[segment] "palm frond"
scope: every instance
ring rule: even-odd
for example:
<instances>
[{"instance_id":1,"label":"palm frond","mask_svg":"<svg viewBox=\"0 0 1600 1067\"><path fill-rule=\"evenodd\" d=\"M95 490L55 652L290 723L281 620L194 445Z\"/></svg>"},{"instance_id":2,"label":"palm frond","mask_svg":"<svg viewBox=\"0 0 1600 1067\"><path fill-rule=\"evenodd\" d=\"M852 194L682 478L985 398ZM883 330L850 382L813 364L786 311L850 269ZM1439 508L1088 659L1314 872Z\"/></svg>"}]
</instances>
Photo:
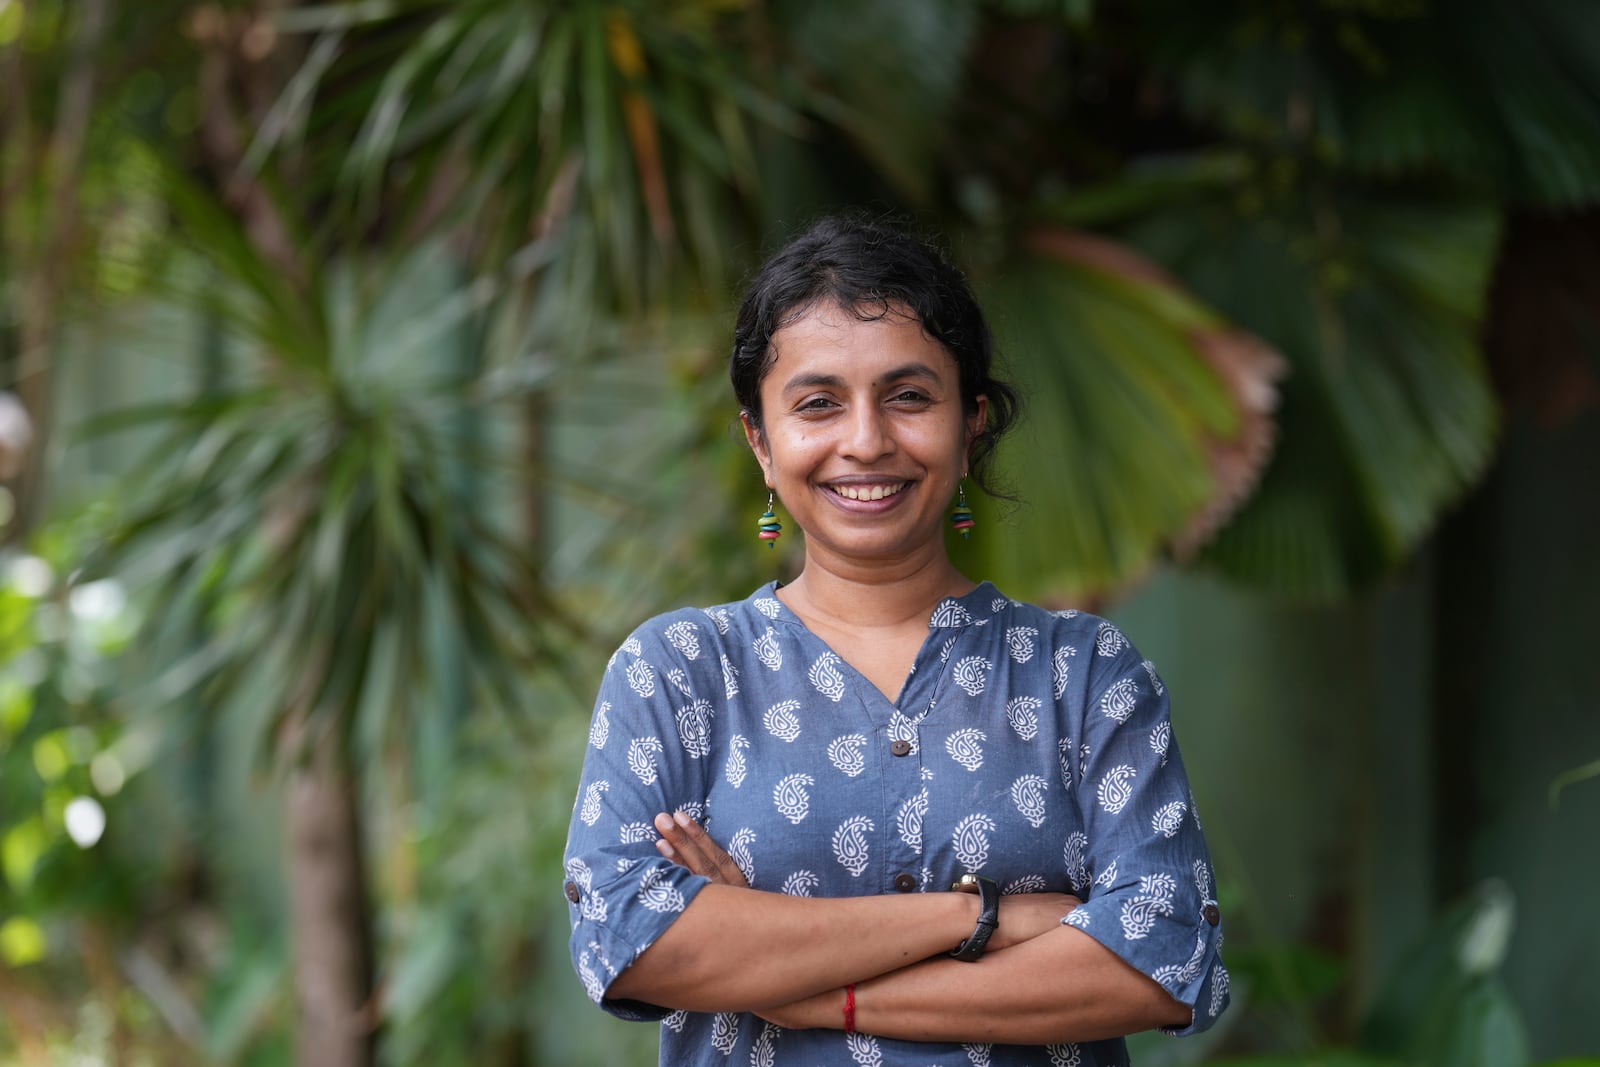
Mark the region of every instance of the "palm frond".
<instances>
[{"instance_id":1,"label":"palm frond","mask_svg":"<svg viewBox=\"0 0 1600 1067\"><path fill-rule=\"evenodd\" d=\"M1303 595L1333 596L1360 586L1407 556L1448 505L1482 472L1496 440L1498 415L1477 337L1499 227L1493 205L1467 197L1312 183L1262 208L1242 213L1237 205L1264 201L1203 199L1187 208L1171 208L1128 230L1135 242L1169 265L1214 306L1274 344L1293 368L1284 391L1283 439L1258 494L1222 532L1205 557L1236 580Z\"/></svg>"},{"instance_id":2,"label":"palm frond","mask_svg":"<svg viewBox=\"0 0 1600 1067\"><path fill-rule=\"evenodd\" d=\"M744 12L587 2L551 6L484 0L469 4L427 1L369 9L356 20L348 7L293 11L280 25L321 42L339 36L341 57L331 64L307 65L296 78L294 101L312 99L305 85L333 87L319 140L342 127L347 150L327 159L318 177L361 220L408 232L440 223L477 234L481 261L496 266L530 241L558 241L554 279L616 307L637 308L668 286L721 282L735 223L755 182L751 127L797 128L801 119L791 103L765 85L754 54L739 38L759 31L757 16ZM265 129L258 154L291 147L289 133L318 126L314 116Z\"/></svg>"},{"instance_id":3,"label":"palm frond","mask_svg":"<svg viewBox=\"0 0 1600 1067\"><path fill-rule=\"evenodd\" d=\"M580 637L580 630L542 592L533 566L480 495L491 474L474 462L497 439L488 427L511 418L504 402L519 395L505 386L485 392L480 375L462 370L445 341L484 306L481 290L454 288L436 247L426 246L370 279L356 266L326 271L312 307L260 333L241 382L192 400L110 414L95 425L103 433L153 425L161 429L132 485L142 486L105 540L101 561L157 584L165 601L195 605L207 635L201 648L156 680L166 699L185 686L249 727L265 750L288 716L302 709L372 755L448 703L426 698L447 660L460 663L466 686L519 707L507 669L526 669ZM242 308L243 331L262 325L261 307L276 298L275 280L219 225L222 277L213 280L222 310ZM274 345L310 324L318 324L309 343L323 346L316 360L284 360ZM444 651L434 631L440 617L459 621Z\"/></svg>"},{"instance_id":4,"label":"palm frond","mask_svg":"<svg viewBox=\"0 0 1600 1067\"><path fill-rule=\"evenodd\" d=\"M1221 319L1130 249L1087 235L1051 229L1034 234L1032 256L1007 264L983 293L1030 410L1018 439L1006 445L1004 470L1027 505L1012 528L991 530L971 546L987 573L1025 595L1054 602L1118 587L1137 577L1174 542L1199 540L1244 494L1265 460L1271 436L1256 440L1270 424L1260 421L1207 352L1230 330ZM1223 486L1213 459L1219 444L1246 440L1243 463L1227 468L1231 484ZM1278 361L1264 353L1259 364L1237 369L1269 394Z\"/></svg>"},{"instance_id":5,"label":"palm frond","mask_svg":"<svg viewBox=\"0 0 1600 1067\"><path fill-rule=\"evenodd\" d=\"M1571 208L1600 198L1600 13L1590 5L1544 0L1510 5L1481 0L1450 4L1368 5L1359 9L1329 0L1310 5L1244 4L1223 12L1168 0L1143 4L1152 56L1179 88L1183 104L1196 116L1251 144L1294 144L1365 175L1390 178L1445 172L1470 186L1492 188L1523 204Z\"/></svg>"}]
</instances>

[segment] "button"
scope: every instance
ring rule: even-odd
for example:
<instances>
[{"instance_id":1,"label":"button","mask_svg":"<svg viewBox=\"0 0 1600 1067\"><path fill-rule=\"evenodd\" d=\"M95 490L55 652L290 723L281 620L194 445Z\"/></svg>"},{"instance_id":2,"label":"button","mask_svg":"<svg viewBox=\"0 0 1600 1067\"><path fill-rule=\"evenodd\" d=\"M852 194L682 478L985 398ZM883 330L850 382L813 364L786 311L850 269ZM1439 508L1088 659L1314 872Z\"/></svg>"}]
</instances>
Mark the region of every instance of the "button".
<instances>
[{"instance_id":1,"label":"button","mask_svg":"<svg viewBox=\"0 0 1600 1067\"><path fill-rule=\"evenodd\" d=\"M894 878L894 886L897 891L904 893L913 891L916 887L916 879L911 875L907 873L901 873Z\"/></svg>"},{"instance_id":2,"label":"button","mask_svg":"<svg viewBox=\"0 0 1600 1067\"><path fill-rule=\"evenodd\" d=\"M1218 925L1220 921L1220 911L1217 905L1209 903L1204 906L1203 913L1205 920L1212 926Z\"/></svg>"},{"instance_id":3,"label":"button","mask_svg":"<svg viewBox=\"0 0 1600 1067\"><path fill-rule=\"evenodd\" d=\"M902 757L909 755L912 749L910 742L904 739L896 739L891 744L890 749L893 756Z\"/></svg>"},{"instance_id":4,"label":"button","mask_svg":"<svg viewBox=\"0 0 1600 1067\"><path fill-rule=\"evenodd\" d=\"M579 888L575 882L569 880L565 884L564 890L566 898L571 902L575 904L579 902L581 895Z\"/></svg>"}]
</instances>

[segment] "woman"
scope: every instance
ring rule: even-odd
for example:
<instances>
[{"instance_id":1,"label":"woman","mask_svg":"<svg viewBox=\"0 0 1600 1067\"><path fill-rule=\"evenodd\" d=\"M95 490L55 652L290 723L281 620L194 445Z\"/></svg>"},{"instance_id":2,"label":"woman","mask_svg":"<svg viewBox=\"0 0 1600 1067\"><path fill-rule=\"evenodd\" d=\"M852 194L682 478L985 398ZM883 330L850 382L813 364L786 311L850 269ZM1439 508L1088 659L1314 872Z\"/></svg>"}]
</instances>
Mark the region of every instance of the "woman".
<instances>
[{"instance_id":1,"label":"woman","mask_svg":"<svg viewBox=\"0 0 1600 1067\"><path fill-rule=\"evenodd\" d=\"M1046 613L961 576L945 552L946 511L964 521L964 478L983 484L994 445L1016 414L1012 390L992 376L990 331L960 273L922 242L878 223L829 218L783 248L757 274L739 312L730 369L747 439L769 487L804 535L804 567L792 584L768 584L740 603L671 612L642 625L613 656L600 689L565 862L574 963L592 998L621 1017L662 1019L662 1064L1126 1064L1122 1035L1156 1026L1187 1033L1209 1026L1228 999L1212 873L1156 673L1111 624L1079 612Z\"/></svg>"}]
</instances>

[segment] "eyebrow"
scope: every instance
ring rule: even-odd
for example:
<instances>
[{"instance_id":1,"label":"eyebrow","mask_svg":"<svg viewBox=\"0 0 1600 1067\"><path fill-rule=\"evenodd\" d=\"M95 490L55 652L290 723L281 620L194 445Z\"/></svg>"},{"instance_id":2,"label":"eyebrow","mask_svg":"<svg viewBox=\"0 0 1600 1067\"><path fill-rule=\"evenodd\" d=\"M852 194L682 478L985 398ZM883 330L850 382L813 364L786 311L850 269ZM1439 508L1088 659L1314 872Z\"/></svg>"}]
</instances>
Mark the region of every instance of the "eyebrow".
<instances>
[{"instance_id":1,"label":"eyebrow","mask_svg":"<svg viewBox=\"0 0 1600 1067\"><path fill-rule=\"evenodd\" d=\"M839 388L844 385L843 379L835 375L802 372L789 379L784 386L783 391L788 392L798 389L821 387ZM891 370L879 380L890 381L907 378L925 379L937 383L940 377L935 370L924 363L917 362L906 364Z\"/></svg>"}]
</instances>

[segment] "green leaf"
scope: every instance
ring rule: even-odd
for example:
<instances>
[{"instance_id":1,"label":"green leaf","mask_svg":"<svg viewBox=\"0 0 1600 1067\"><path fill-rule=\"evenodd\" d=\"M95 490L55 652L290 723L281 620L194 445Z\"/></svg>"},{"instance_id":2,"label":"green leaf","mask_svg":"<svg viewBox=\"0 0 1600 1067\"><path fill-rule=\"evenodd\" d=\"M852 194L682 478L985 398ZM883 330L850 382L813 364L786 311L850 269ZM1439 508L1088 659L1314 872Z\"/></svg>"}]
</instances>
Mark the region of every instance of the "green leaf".
<instances>
[{"instance_id":1,"label":"green leaf","mask_svg":"<svg viewBox=\"0 0 1600 1067\"><path fill-rule=\"evenodd\" d=\"M10 739L16 737L28 723L34 708L35 691L32 686L24 684L8 671L0 676L0 740L6 741L8 749Z\"/></svg>"},{"instance_id":2,"label":"green leaf","mask_svg":"<svg viewBox=\"0 0 1600 1067\"><path fill-rule=\"evenodd\" d=\"M1498 437L1498 412L1477 336L1499 229L1495 209L1483 201L1395 189L1366 189L1309 181L1305 187L1258 201L1199 199L1187 207L1172 207L1129 229L1136 244L1173 269L1227 317L1263 337L1288 359L1292 369L1284 388L1283 435L1258 492L1206 550L1203 559L1235 580L1301 596L1337 596L1370 582L1407 557L1446 509L1482 474Z\"/></svg>"},{"instance_id":3,"label":"green leaf","mask_svg":"<svg viewBox=\"0 0 1600 1067\"><path fill-rule=\"evenodd\" d=\"M31 885L38 863L50 843L39 815L34 814L13 825L0 840L0 871L14 891L23 892Z\"/></svg>"},{"instance_id":4,"label":"green leaf","mask_svg":"<svg viewBox=\"0 0 1600 1067\"><path fill-rule=\"evenodd\" d=\"M1498 979L1484 979L1472 983L1456 1004L1438 1036L1439 1045L1429 1049L1430 1061L1438 1067L1525 1067L1531 1060L1531 1047L1526 1028L1509 990Z\"/></svg>"},{"instance_id":5,"label":"green leaf","mask_svg":"<svg viewBox=\"0 0 1600 1067\"><path fill-rule=\"evenodd\" d=\"M430 1002L434 1001L461 961L464 937L452 915L434 913L416 925L416 934L401 947L394 973L386 988L386 1008L403 1019L420 1014Z\"/></svg>"},{"instance_id":6,"label":"green leaf","mask_svg":"<svg viewBox=\"0 0 1600 1067\"><path fill-rule=\"evenodd\" d=\"M1551 811L1558 809L1560 792L1573 785L1584 781L1600 778L1600 760L1595 760L1562 773L1552 780L1548 795ZM4 719L3 707L0 707L0 720Z\"/></svg>"},{"instance_id":7,"label":"green leaf","mask_svg":"<svg viewBox=\"0 0 1600 1067\"><path fill-rule=\"evenodd\" d=\"M48 942L43 929L31 919L25 916L13 916L0 925L0 957L8 966L19 967L38 962L45 958L48 951Z\"/></svg>"},{"instance_id":8,"label":"green leaf","mask_svg":"<svg viewBox=\"0 0 1600 1067\"><path fill-rule=\"evenodd\" d=\"M1389 178L1447 171L1468 187L1491 187L1520 202L1571 208L1600 199L1600 14L1593 6L1558 0L1528 0L1524 3L1244 5L1221 13L1176 0L1147 2L1145 25L1156 28L1143 43L1158 69L1169 73L1184 107L1245 142L1288 144L1367 176Z\"/></svg>"},{"instance_id":9,"label":"green leaf","mask_svg":"<svg viewBox=\"0 0 1600 1067\"><path fill-rule=\"evenodd\" d=\"M784 20L782 36L797 55L797 69L816 72L824 98L812 103L855 140L857 148L914 204L930 200L933 149L955 99L968 54L977 37L977 5L970 0L927 0L912 5L891 0L857 0L848 19L840 19L836 10L821 4L787 4L777 12Z\"/></svg>"},{"instance_id":10,"label":"green leaf","mask_svg":"<svg viewBox=\"0 0 1600 1067\"><path fill-rule=\"evenodd\" d=\"M1015 522L1002 527L976 503L985 532L957 551L980 559L979 570L1023 595L1055 602L1118 586L1143 572L1219 495L1211 464L1212 447L1241 433L1240 403L1201 352L1198 337L1222 326L1220 319L1169 281L1156 277L1102 241L1083 251L1045 241L1036 253L1007 263L982 289L990 320L1030 410L1028 419L1000 452L1002 472L1026 504Z\"/></svg>"},{"instance_id":11,"label":"green leaf","mask_svg":"<svg viewBox=\"0 0 1600 1067\"><path fill-rule=\"evenodd\" d=\"M1376 1051L1405 1057L1430 1067L1521 1067L1530 1060L1527 1035L1510 995L1494 972L1503 956L1514 904L1504 883L1490 881L1440 915L1418 944L1408 951L1381 988L1364 1027L1364 1045Z\"/></svg>"},{"instance_id":12,"label":"green leaf","mask_svg":"<svg viewBox=\"0 0 1600 1067\"><path fill-rule=\"evenodd\" d=\"M189 620L191 648L153 674L148 691L168 699L202 690L207 704L269 756L277 726L304 715L309 730L326 725L374 760L395 740L413 736L414 717L456 714L414 694L453 670L455 652L424 639L439 619L460 618L470 642L463 685L493 687L502 706L517 707L518 669L566 620L553 610L530 626L528 588L539 580L477 489L499 470L514 472L515 438L484 428L490 404L518 405L528 386L511 383L486 391L472 343L481 318L505 290L460 278L437 246L425 245L396 260L322 272L316 317L329 329L328 374L271 365L247 389L169 406L170 432L152 454L126 519L110 532L108 556L118 567L156 582ZM106 425L160 424L160 412L143 409ZM154 642L164 629L157 623L143 637Z\"/></svg>"}]
</instances>

